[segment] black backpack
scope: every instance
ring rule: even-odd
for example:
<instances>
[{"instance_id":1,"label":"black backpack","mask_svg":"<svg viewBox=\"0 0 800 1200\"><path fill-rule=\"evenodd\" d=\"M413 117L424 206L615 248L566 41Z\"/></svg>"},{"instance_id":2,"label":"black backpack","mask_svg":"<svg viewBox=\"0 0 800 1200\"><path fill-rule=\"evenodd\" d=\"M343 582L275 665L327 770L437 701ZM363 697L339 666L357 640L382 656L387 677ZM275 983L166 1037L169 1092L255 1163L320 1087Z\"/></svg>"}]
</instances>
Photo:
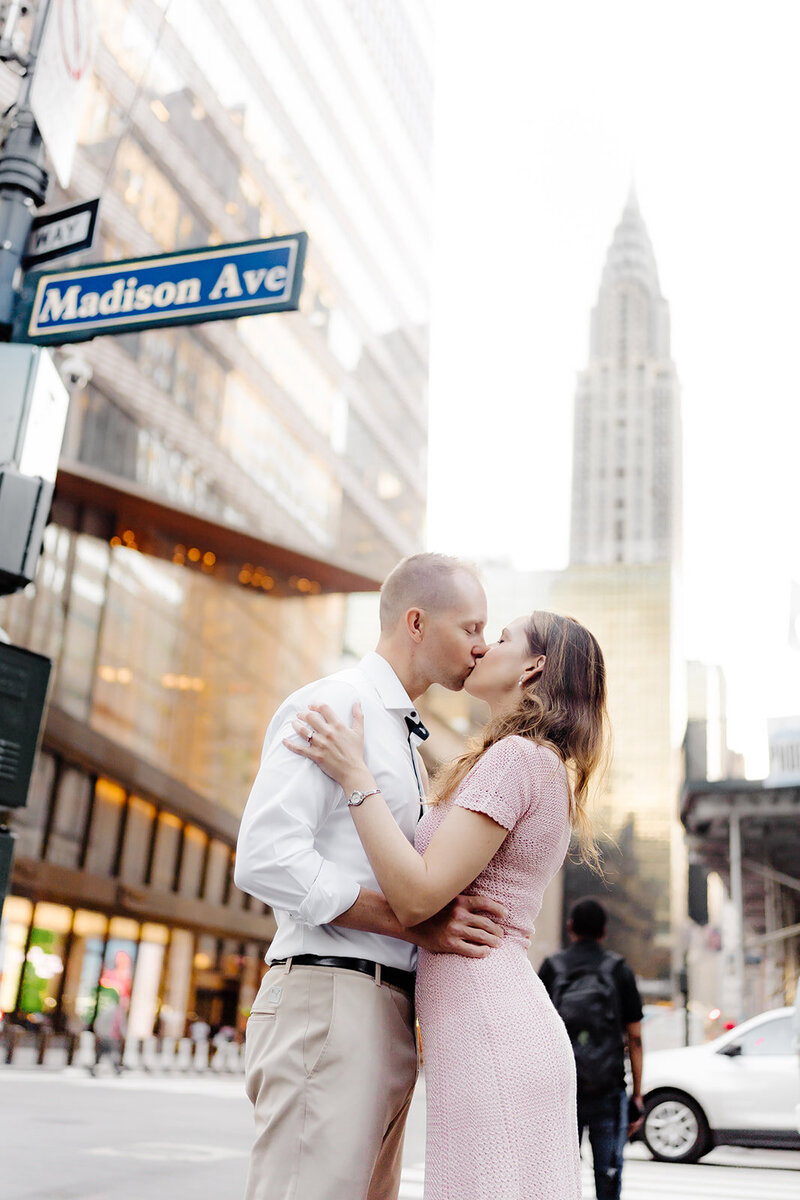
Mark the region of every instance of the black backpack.
<instances>
[{"instance_id":1,"label":"black backpack","mask_svg":"<svg viewBox=\"0 0 800 1200\"><path fill-rule=\"evenodd\" d=\"M556 953L550 960L555 972L552 988L552 1000L567 1029L575 1056L579 1095L590 1096L607 1093L624 1086L624 1041L617 988L614 977L615 968L621 960L621 955L606 951L596 966L570 964L567 952Z\"/></svg>"}]
</instances>

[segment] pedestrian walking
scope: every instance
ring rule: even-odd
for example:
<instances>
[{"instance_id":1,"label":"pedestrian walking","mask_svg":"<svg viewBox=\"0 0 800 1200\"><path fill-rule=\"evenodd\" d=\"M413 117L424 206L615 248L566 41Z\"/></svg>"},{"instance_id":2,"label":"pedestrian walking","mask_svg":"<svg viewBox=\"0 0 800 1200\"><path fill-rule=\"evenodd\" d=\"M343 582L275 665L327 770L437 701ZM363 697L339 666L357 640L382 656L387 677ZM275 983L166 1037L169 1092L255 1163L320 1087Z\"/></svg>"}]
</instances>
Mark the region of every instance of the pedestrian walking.
<instances>
[{"instance_id":1,"label":"pedestrian walking","mask_svg":"<svg viewBox=\"0 0 800 1200\"><path fill-rule=\"evenodd\" d=\"M584 899L572 908L567 927L572 943L567 949L544 960L538 973L565 1024L575 1056L577 1075L579 1140L587 1129L592 1150L597 1200L620 1200L624 1148L629 1137L641 1126L643 1110L641 1091L643 1056L641 1032L642 1003L633 972L621 956L603 948L608 915L602 905L593 899ZM632 1093L629 1099L625 1090L625 1055L627 1046L632 1076Z\"/></svg>"},{"instance_id":2,"label":"pedestrian walking","mask_svg":"<svg viewBox=\"0 0 800 1200\"><path fill-rule=\"evenodd\" d=\"M256 1130L247 1183L247 1200L395 1200L399 1192L403 1133L418 1069L413 997L417 945L441 956L482 956L502 939L501 903L453 892L409 929L400 923L382 894L338 786L311 762L297 757L283 744L298 713L317 698L348 720L357 700L370 721L365 750L375 778L366 793L380 786L406 848L414 838L425 776L416 747L426 735L414 703L433 681L458 691L485 651L486 596L472 569L447 556L421 553L402 561L383 583L380 604L380 638L376 649L356 666L305 687L285 700L267 730L261 764L243 816L237 848L235 883L274 909L278 930L268 952L269 967L249 1016L246 1038L246 1088L254 1107ZM358 805L365 798L351 788L349 804Z\"/></svg>"},{"instance_id":3,"label":"pedestrian walking","mask_svg":"<svg viewBox=\"0 0 800 1200\"><path fill-rule=\"evenodd\" d=\"M102 1059L107 1057L115 1074L120 1075L123 1070L122 1060L124 1048L124 1041L127 1025L127 1017L125 1007L120 999L103 1001L93 1024L93 1029L95 1040L95 1062L89 1069L90 1075L96 1076Z\"/></svg>"},{"instance_id":4,"label":"pedestrian walking","mask_svg":"<svg viewBox=\"0 0 800 1200\"><path fill-rule=\"evenodd\" d=\"M506 907L503 941L482 960L419 951L416 995L426 1070L428 1113L424 1200L581 1200L581 1174L577 1128L575 1063L567 1033L526 953L544 890L565 859L573 827L583 834L583 856L597 860L593 844L585 839L587 785L604 756L606 684L602 654L594 637L578 621L539 611L512 622L478 660L464 688L489 704L491 719L479 738L438 778L433 803L417 827L415 849L399 829L380 785L380 757L370 747L371 714L356 705L351 726L324 703L309 706L294 723L295 738L286 740L296 754L320 765L340 786L340 811L349 809L380 886L402 926L413 928L465 889L492 897Z\"/></svg>"}]
</instances>

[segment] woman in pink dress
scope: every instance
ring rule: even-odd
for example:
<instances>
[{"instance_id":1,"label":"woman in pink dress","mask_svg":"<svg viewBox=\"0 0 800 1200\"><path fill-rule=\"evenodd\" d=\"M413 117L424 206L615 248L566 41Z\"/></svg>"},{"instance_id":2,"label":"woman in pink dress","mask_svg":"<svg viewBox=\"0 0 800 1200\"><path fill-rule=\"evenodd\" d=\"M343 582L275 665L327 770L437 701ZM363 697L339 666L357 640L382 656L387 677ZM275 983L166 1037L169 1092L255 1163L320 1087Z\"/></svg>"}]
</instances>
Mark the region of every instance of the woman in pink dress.
<instances>
[{"instance_id":1,"label":"woman in pink dress","mask_svg":"<svg viewBox=\"0 0 800 1200\"><path fill-rule=\"evenodd\" d=\"M402 924L409 928L430 917L462 891L476 891L506 906L503 944L483 959L420 952L417 974L417 1004L425 1060L428 1106L425 1200L581 1200L573 1052L566 1031L526 954L546 886L564 862L572 831L577 831L584 858L595 860L585 809L588 782L605 755L606 687L603 655L593 635L575 620L539 611L512 622L478 662L465 686L470 694L488 702L492 715L480 738L437 779L435 800L418 826L415 849L397 827L362 758L363 720L356 706L352 728L341 723L327 706L312 706L294 725L307 741L295 751L313 759L350 794L354 790L372 794L350 811L383 892Z\"/></svg>"}]
</instances>

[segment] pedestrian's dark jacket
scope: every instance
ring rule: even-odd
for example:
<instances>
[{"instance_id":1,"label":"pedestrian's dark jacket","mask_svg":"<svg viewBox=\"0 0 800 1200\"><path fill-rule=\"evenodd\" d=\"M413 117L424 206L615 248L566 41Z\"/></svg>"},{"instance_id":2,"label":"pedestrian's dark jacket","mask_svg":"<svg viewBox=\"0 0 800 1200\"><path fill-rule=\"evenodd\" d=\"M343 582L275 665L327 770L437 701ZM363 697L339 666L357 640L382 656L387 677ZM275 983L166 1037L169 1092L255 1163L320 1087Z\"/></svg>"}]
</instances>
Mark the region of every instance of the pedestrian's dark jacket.
<instances>
[{"instance_id":1,"label":"pedestrian's dark jacket","mask_svg":"<svg viewBox=\"0 0 800 1200\"><path fill-rule=\"evenodd\" d=\"M618 1008L623 1034L628 1025L641 1021L643 1015L640 995L633 972L624 959L620 958L614 969L613 976L617 988ZM600 942L589 940L580 940L573 943L562 953L565 965L570 974L595 970L606 951ZM552 996L556 972L549 957L544 960L539 969L539 975L548 993ZM624 1061L621 1065L617 1091L624 1089Z\"/></svg>"}]
</instances>

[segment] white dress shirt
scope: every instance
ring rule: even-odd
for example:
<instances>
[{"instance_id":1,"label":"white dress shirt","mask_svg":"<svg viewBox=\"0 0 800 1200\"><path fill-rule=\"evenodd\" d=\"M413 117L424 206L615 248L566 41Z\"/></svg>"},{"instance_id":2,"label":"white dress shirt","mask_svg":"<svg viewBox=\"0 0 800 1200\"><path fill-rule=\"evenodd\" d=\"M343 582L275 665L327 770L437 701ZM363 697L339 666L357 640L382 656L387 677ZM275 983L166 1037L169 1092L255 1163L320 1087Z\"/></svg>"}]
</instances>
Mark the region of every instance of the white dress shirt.
<instances>
[{"instance_id":1,"label":"white dress shirt","mask_svg":"<svg viewBox=\"0 0 800 1200\"><path fill-rule=\"evenodd\" d=\"M311 761L295 755L281 743L283 738L297 737L291 721L311 703L325 703L350 724L354 701L360 701L365 722L365 760L400 828L412 843L419 813L420 795L405 718L419 719L413 704L388 661L373 651L356 666L300 688L281 705L267 729L260 766L243 815L238 839L234 880L238 887L273 907L278 928L267 954L267 962L303 954L353 956L409 971L415 965L415 948L407 942L386 936L334 926L330 922L353 905L361 888L380 890L357 833L341 788Z\"/></svg>"}]
</instances>

